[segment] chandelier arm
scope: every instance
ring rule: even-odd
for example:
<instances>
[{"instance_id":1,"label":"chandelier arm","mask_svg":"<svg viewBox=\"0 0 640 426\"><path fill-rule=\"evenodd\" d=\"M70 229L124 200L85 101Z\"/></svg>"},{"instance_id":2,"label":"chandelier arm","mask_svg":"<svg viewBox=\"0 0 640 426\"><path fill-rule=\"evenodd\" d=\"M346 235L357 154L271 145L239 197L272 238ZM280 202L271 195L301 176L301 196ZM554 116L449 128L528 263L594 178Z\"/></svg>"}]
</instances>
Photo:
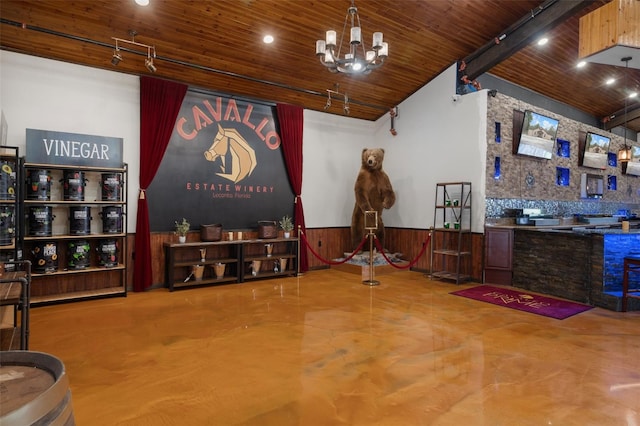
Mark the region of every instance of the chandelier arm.
<instances>
[{"instance_id":1,"label":"chandelier arm","mask_svg":"<svg viewBox=\"0 0 640 426\"><path fill-rule=\"evenodd\" d=\"M380 59L380 62L372 62L367 65L367 68L370 69L376 69L383 65L384 59Z\"/></svg>"},{"instance_id":2,"label":"chandelier arm","mask_svg":"<svg viewBox=\"0 0 640 426\"><path fill-rule=\"evenodd\" d=\"M329 68L334 66L334 64L330 62L325 62L325 60L324 56L319 56L320 63L326 67Z\"/></svg>"}]
</instances>

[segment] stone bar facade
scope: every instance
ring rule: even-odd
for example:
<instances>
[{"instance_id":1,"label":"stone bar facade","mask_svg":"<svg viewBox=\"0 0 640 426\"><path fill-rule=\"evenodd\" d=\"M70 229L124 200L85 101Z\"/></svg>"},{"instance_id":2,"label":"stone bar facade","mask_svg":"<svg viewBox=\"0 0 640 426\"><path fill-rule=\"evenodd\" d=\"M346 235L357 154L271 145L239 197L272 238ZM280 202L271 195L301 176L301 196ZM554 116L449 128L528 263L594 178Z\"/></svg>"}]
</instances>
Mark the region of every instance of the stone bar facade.
<instances>
[{"instance_id":1,"label":"stone bar facade","mask_svg":"<svg viewBox=\"0 0 640 426\"><path fill-rule=\"evenodd\" d=\"M514 235L513 266L513 286L528 290L571 300L616 311L621 311L622 264L624 256L640 250L640 232L622 233L618 230L594 230L584 231L562 230L542 230L517 228ZM629 310L640 310L640 300L630 299ZM631 287L640 285L635 279Z\"/></svg>"}]
</instances>

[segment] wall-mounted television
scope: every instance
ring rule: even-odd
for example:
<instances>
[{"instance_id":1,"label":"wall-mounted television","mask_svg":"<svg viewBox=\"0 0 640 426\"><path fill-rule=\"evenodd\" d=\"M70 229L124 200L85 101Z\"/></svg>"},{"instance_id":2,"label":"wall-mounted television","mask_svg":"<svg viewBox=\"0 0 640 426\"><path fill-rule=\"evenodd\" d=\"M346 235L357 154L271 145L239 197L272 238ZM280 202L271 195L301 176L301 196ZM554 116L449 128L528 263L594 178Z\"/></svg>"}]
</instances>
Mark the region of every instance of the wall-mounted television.
<instances>
[{"instance_id":1,"label":"wall-mounted television","mask_svg":"<svg viewBox=\"0 0 640 426\"><path fill-rule=\"evenodd\" d=\"M600 169L605 169L608 165L608 154L610 143L610 138L589 131L584 134L584 139L581 138L579 146L580 150L581 166Z\"/></svg>"},{"instance_id":2,"label":"wall-mounted television","mask_svg":"<svg viewBox=\"0 0 640 426\"><path fill-rule=\"evenodd\" d=\"M631 149L631 157L630 161L626 165L626 171L623 166L623 172L628 175L640 176L640 147L632 146Z\"/></svg>"},{"instance_id":3,"label":"wall-mounted television","mask_svg":"<svg viewBox=\"0 0 640 426\"><path fill-rule=\"evenodd\" d=\"M515 154L524 155L547 159L552 159L559 121L550 117L528 110L523 112L514 111L514 145L513 149ZM519 117L522 117L520 123L517 123Z\"/></svg>"}]
</instances>

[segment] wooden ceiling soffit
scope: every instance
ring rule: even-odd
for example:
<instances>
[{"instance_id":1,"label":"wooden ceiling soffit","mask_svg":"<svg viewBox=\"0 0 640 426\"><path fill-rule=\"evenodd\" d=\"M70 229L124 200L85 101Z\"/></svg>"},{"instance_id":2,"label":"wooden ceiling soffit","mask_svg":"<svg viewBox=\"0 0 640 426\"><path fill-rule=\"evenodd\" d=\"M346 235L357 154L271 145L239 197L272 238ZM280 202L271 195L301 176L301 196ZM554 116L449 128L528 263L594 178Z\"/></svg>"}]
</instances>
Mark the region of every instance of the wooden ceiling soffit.
<instances>
[{"instance_id":1,"label":"wooden ceiling soffit","mask_svg":"<svg viewBox=\"0 0 640 426\"><path fill-rule=\"evenodd\" d=\"M586 7L594 3L594 0L547 0L527 15L523 17L504 31L500 35L483 46L475 52L463 59L466 67L463 73L472 81L526 46L533 40Z\"/></svg>"},{"instance_id":2,"label":"wooden ceiling soffit","mask_svg":"<svg viewBox=\"0 0 640 426\"><path fill-rule=\"evenodd\" d=\"M635 120L640 119L640 106L637 106L632 109L629 109L625 116L625 110L616 112L609 117L607 117L603 120L603 124L604 130L608 131L616 127L628 125L628 123Z\"/></svg>"}]
</instances>

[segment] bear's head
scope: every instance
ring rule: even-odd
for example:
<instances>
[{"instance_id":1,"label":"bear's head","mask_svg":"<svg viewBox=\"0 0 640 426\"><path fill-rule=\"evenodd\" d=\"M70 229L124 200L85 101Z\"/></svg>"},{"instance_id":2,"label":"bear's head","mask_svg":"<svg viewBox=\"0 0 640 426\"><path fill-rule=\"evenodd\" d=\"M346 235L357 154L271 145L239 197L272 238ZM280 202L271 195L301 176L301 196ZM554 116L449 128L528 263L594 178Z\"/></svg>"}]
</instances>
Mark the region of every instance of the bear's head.
<instances>
[{"instance_id":1,"label":"bear's head","mask_svg":"<svg viewBox=\"0 0 640 426\"><path fill-rule=\"evenodd\" d=\"M362 152L362 167L371 170L378 170L382 169L382 165L385 151L381 148L373 148L375 149L364 148Z\"/></svg>"}]
</instances>

